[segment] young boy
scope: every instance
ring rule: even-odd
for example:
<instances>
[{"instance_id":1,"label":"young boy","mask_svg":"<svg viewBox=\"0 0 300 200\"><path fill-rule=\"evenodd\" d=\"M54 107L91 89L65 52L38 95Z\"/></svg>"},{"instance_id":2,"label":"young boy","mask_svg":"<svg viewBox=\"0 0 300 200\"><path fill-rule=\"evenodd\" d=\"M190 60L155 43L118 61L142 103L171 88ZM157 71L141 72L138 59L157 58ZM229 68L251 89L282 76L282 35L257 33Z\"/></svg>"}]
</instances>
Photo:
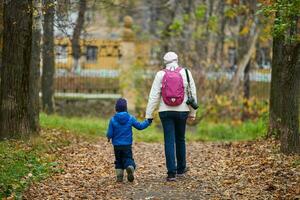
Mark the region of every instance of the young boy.
<instances>
[{"instance_id":1,"label":"young boy","mask_svg":"<svg viewBox=\"0 0 300 200\"><path fill-rule=\"evenodd\" d=\"M110 120L108 129L107 134L108 142L112 138L112 143L114 147L115 161L115 165L117 182L123 182L124 170L125 168L127 173L127 178L129 182L133 182L134 178L134 171L136 166L133 158L132 151L132 126L139 130L142 130L146 128L151 124L152 120L149 119L142 122L138 122L135 117L134 117L127 112L127 103L125 99L121 98L117 100L115 107L116 113Z\"/></svg>"}]
</instances>

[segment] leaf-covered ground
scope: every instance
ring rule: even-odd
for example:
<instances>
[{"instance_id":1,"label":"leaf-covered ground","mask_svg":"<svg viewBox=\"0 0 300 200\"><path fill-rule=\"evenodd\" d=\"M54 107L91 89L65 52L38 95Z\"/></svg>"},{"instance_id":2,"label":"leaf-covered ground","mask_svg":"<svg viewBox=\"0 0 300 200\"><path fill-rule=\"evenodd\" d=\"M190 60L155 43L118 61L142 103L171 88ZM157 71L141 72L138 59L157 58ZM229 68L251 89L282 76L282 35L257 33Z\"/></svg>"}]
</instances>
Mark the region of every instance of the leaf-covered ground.
<instances>
[{"instance_id":1,"label":"leaf-covered ground","mask_svg":"<svg viewBox=\"0 0 300 200\"><path fill-rule=\"evenodd\" d=\"M59 156L63 173L58 173L39 183L32 185L24 194L24 199L300 199L300 156L284 156L278 152L278 145L273 141L264 141L229 143L187 143L188 162L190 169L186 176L179 179L175 182L165 182L165 170L163 144L157 143L134 143L134 156L138 166L135 183L115 183L113 163L114 159L112 145L101 139L93 142L82 139L76 139L71 146L66 147L57 152Z\"/></svg>"}]
</instances>

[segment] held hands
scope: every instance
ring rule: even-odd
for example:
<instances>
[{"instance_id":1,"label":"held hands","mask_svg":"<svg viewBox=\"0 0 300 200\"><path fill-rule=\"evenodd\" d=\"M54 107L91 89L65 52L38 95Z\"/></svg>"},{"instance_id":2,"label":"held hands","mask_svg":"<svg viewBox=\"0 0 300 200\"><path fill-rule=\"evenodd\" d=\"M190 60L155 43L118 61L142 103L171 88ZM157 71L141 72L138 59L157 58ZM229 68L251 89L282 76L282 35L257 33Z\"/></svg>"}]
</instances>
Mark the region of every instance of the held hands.
<instances>
[{"instance_id":1,"label":"held hands","mask_svg":"<svg viewBox=\"0 0 300 200\"><path fill-rule=\"evenodd\" d=\"M153 120L153 118L149 118L147 119L149 123L150 124L151 124Z\"/></svg>"}]
</instances>

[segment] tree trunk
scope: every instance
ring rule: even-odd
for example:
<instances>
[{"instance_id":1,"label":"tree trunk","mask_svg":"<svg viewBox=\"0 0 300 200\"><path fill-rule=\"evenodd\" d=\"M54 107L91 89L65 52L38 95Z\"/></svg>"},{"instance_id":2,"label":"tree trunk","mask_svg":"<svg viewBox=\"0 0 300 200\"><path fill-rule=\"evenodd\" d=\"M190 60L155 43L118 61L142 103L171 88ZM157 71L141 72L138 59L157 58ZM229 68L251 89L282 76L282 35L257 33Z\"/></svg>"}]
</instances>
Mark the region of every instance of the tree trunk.
<instances>
[{"instance_id":1,"label":"tree trunk","mask_svg":"<svg viewBox=\"0 0 300 200\"><path fill-rule=\"evenodd\" d=\"M232 89L235 94L237 90L238 92L238 86L240 82L240 78L248 64L250 63L251 56L255 53L257 40L260 32L259 21L258 17L255 14L257 1L256 0L254 1L240 1L241 5L245 5L245 6L249 7L249 11L243 14L240 18L239 30L238 39L238 45L237 56L239 59L237 65L237 69L234 75L232 82L233 87L232 88ZM241 31L246 28L250 29L249 30L248 33L240 35ZM250 19L249 18L253 19L251 26L252 27L248 27L249 25Z\"/></svg>"},{"instance_id":2,"label":"tree trunk","mask_svg":"<svg viewBox=\"0 0 300 200\"><path fill-rule=\"evenodd\" d=\"M236 92L239 84L240 82L240 77L243 72L244 72L246 67L250 61L251 57L255 51L256 47L255 48L257 40L258 39L259 31L256 31L254 35L250 41L250 45L248 51L245 55L243 55L241 60L238 63L238 67L236 72L234 75L233 80L232 78L233 91Z\"/></svg>"},{"instance_id":3,"label":"tree trunk","mask_svg":"<svg viewBox=\"0 0 300 200\"><path fill-rule=\"evenodd\" d=\"M2 49L3 45L3 8L4 4L3 6L3 1L0 1L0 48L1 46L0 51L0 71L1 73L2 58L2 53L3 47Z\"/></svg>"},{"instance_id":4,"label":"tree trunk","mask_svg":"<svg viewBox=\"0 0 300 200\"><path fill-rule=\"evenodd\" d=\"M292 41L291 37L297 35L297 19L294 24L291 20L292 26L289 35L283 34L273 38L273 48L272 71L270 98L270 113L269 136L274 135L280 138L281 144L281 151L286 154L295 153L300 153L299 119L299 106L298 102L299 88L300 55L300 41Z\"/></svg>"},{"instance_id":5,"label":"tree trunk","mask_svg":"<svg viewBox=\"0 0 300 200\"><path fill-rule=\"evenodd\" d=\"M39 126L39 95L40 87L39 82L40 76L40 72L41 42L41 25L42 27L41 20L42 15L41 10L41 0L35 0L33 1L34 9L38 12L34 12L33 20L32 47L31 61L30 76L31 83L29 87L30 87L30 102L29 106L30 114L35 119L31 125L31 129L38 131L40 127Z\"/></svg>"},{"instance_id":6,"label":"tree trunk","mask_svg":"<svg viewBox=\"0 0 300 200\"><path fill-rule=\"evenodd\" d=\"M248 109L249 108L248 101L250 97L250 74L251 62L249 61L244 71L244 75L243 90L243 97L244 101L243 106L242 120L244 121L248 119L249 118L249 114Z\"/></svg>"},{"instance_id":7,"label":"tree trunk","mask_svg":"<svg viewBox=\"0 0 300 200\"><path fill-rule=\"evenodd\" d=\"M225 8L226 2L224 1L220 1L219 4L219 10L218 8L219 15L221 19L219 25L220 29L218 33L218 37L215 46L213 59L216 61L219 66L221 66L224 61L223 58L224 50L225 32L226 21L226 17L224 11L225 13Z\"/></svg>"},{"instance_id":8,"label":"tree trunk","mask_svg":"<svg viewBox=\"0 0 300 200\"><path fill-rule=\"evenodd\" d=\"M299 125L299 110L298 97L297 93L299 92L299 88L298 81L299 77L297 77L297 70L300 66L298 62L300 58L300 44L298 44L297 47L291 48L288 47L288 54L283 56L287 57L286 58L287 62L285 67L281 67L283 71L282 78L282 97L281 95L282 100L282 104L281 131L280 137L281 143L281 151L284 153L293 153L297 152L300 153L300 148Z\"/></svg>"},{"instance_id":9,"label":"tree trunk","mask_svg":"<svg viewBox=\"0 0 300 200\"><path fill-rule=\"evenodd\" d=\"M54 111L54 103L53 99L54 87L55 60L54 55L54 15L55 11L54 4L54 0L43 0L45 12L44 14L43 33L44 31L43 38L43 59L42 82L41 84L42 88L42 106L43 110L47 113L53 113Z\"/></svg>"},{"instance_id":10,"label":"tree trunk","mask_svg":"<svg viewBox=\"0 0 300 200\"><path fill-rule=\"evenodd\" d=\"M206 26L205 39L206 53L206 60L209 65L214 64L212 63L213 53L213 47L212 45L213 41L212 32L209 27L210 22L211 18L213 15L214 9L214 5L215 1L213 0L206 0L207 9L206 16Z\"/></svg>"},{"instance_id":11,"label":"tree trunk","mask_svg":"<svg viewBox=\"0 0 300 200\"><path fill-rule=\"evenodd\" d=\"M35 124L35 116L30 114L29 105L31 100L30 95L30 87L31 83L30 76L30 69L32 37L32 16L33 12L32 7L32 0L23 0L21 1L15 0L5 1L4 8L4 23L2 64L1 75L1 79L0 114L0 139L13 138L23 138L28 136L36 130L31 129L31 124Z\"/></svg>"},{"instance_id":12,"label":"tree trunk","mask_svg":"<svg viewBox=\"0 0 300 200\"><path fill-rule=\"evenodd\" d=\"M269 126L268 135L269 137L274 136L278 139L280 134L279 129L279 125L278 121L281 115L282 111L282 100L281 95L282 95L280 91L282 90L282 77L281 66L285 65L283 49L284 51L284 45L281 41L274 39L273 42L273 54L272 65L271 78L270 99L269 104L270 102L269 113Z\"/></svg>"},{"instance_id":13,"label":"tree trunk","mask_svg":"<svg viewBox=\"0 0 300 200\"><path fill-rule=\"evenodd\" d=\"M171 31L172 33L171 26L175 18L177 13L177 9L179 8L180 2L177 0L175 0L169 3L169 9L165 10L165 12L159 10L161 9L157 9L159 17L161 18L165 25L164 26L162 29L162 32L160 38L161 47L161 52L158 53L161 55L162 55L166 52L170 51L171 47L172 49L173 47L171 43L172 37Z\"/></svg>"},{"instance_id":14,"label":"tree trunk","mask_svg":"<svg viewBox=\"0 0 300 200\"><path fill-rule=\"evenodd\" d=\"M80 64L79 60L81 56L80 41L80 36L83 28L84 22L84 17L86 10L86 0L80 0L79 10L78 15L77 21L74 30L72 38L72 46L73 64L73 71L76 72L79 70L80 70Z\"/></svg>"}]
</instances>

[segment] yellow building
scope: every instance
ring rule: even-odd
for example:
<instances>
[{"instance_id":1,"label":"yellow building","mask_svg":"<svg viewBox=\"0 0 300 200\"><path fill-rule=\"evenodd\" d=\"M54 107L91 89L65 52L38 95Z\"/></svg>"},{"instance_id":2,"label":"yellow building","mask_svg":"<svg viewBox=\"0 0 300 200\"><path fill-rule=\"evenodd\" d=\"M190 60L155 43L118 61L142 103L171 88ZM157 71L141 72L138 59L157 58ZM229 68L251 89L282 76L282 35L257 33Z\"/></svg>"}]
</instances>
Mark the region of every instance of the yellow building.
<instances>
[{"instance_id":1,"label":"yellow building","mask_svg":"<svg viewBox=\"0 0 300 200\"><path fill-rule=\"evenodd\" d=\"M121 55L120 45L120 41L116 40L87 39L80 41L81 51L82 55L80 61L81 69L118 69L118 62ZM55 40L56 50L56 68L61 69L65 69L71 72L73 64L72 49L70 40L67 38L58 38Z\"/></svg>"},{"instance_id":2,"label":"yellow building","mask_svg":"<svg viewBox=\"0 0 300 200\"><path fill-rule=\"evenodd\" d=\"M121 40L114 40L92 39L86 39L80 41L81 51L82 55L80 61L81 70L115 70L119 68L119 61L122 56L121 51ZM56 69L64 69L72 72L73 61L71 41L67 38L57 38L55 41L55 59ZM135 41L136 52L135 53L137 62L144 65L149 63L150 56L151 52L151 43L146 41Z\"/></svg>"}]
</instances>

